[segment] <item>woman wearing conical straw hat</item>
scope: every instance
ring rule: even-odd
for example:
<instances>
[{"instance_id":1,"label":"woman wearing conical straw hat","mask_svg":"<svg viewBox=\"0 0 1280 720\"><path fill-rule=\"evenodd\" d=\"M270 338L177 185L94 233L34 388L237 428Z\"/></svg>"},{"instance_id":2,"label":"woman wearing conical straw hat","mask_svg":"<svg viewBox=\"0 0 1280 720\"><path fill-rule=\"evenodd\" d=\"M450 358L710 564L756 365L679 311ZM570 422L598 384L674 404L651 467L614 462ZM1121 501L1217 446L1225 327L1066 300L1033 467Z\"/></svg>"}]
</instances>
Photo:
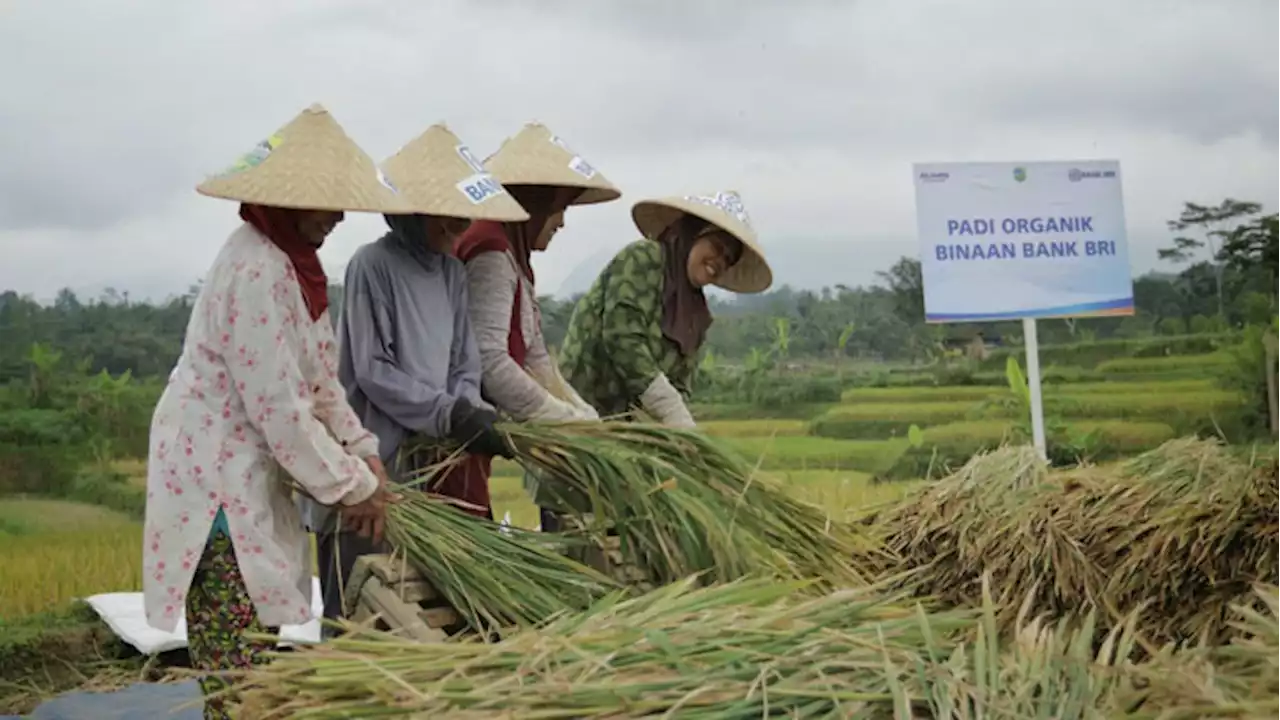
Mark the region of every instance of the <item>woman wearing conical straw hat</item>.
<instances>
[{"instance_id":1,"label":"woman wearing conical straw hat","mask_svg":"<svg viewBox=\"0 0 1280 720\"><path fill-rule=\"evenodd\" d=\"M381 181L375 165L321 106L312 106L196 190L207 196L238 201L243 224L230 235L206 277L193 309L182 353L156 409L151 427L144 547L144 604L149 625L170 632L185 618L192 666L206 673L243 668L260 661L269 646L245 636L311 620L309 545L290 498L289 478L319 502L342 506L344 519L361 533L379 536L389 495L375 440L349 406L337 378L333 336L327 308L327 279L316 252L346 211L403 212L403 202ZM225 695L206 699L205 718L226 718ZM206 696L226 687L223 677L209 673L199 681Z\"/></svg>"},{"instance_id":2,"label":"woman wearing conical straw hat","mask_svg":"<svg viewBox=\"0 0 1280 720\"><path fill-rule=\"evenodd\" d=\"M487 469L492 455L510 455L505 441L493 428L497 415L481 397L481 361L467 311L468 289L464 267L451 253L454 240L472 221L521 222L529 216L480 163L468 148L443 125L432 126L381 164L384 176L415 214L386 216L389 233L357 250L345 270L343 307L339 322L340 379L356 412L379 440L379 454L398 480L406 481L441 457L427 448L453 440L470 451L462 464L436 481L428 490L456 499L464 511L491 518ZM314 503L307 503L308 525L316 531L326 616L341 616L344 587L357 557L383 549L369 539L338 531L327 511Z\"/></svg>"},{"instance_id":3,"label":"woman wearing conical straw hat","mask_svg":"<svg viewBox=\"0 0 1280 720\"><path fill-rule=\"evenodd\" d=\"M456 253L466 266L470 289L470 313L483 363L482 393L501 411L516 421L566 421L599 419L596 411L564 381L549 353L543 336L532 265L532 253L545 251L563 225L567 207L608 202L622 195L601 173L543 125L532 122L508 140L484 164L530 215L527 221L502 223L487 221L473 223L457 244ZM555 521L543 510L542 526L549 530ZM530 490L537 492L530 477Z\"/></svg>"},{"instance_id":4,"label":"woman wearing conical straw hat","mask_svg":"<svg viewBox=\"0 0 1280 720\"><path fill-rule=\"evenodd\" d=\"M695 424L685 400L712 317L703 290L710 284L738 293L759 293L770 287L773 277L739 195L735 191L641 201L633 207L632 218L646 239L631 244L617 254L574 308L559 362L565 378L604 415L620 414L639 409L668 426L691 427Z\"/></svg>"}]
</instances>

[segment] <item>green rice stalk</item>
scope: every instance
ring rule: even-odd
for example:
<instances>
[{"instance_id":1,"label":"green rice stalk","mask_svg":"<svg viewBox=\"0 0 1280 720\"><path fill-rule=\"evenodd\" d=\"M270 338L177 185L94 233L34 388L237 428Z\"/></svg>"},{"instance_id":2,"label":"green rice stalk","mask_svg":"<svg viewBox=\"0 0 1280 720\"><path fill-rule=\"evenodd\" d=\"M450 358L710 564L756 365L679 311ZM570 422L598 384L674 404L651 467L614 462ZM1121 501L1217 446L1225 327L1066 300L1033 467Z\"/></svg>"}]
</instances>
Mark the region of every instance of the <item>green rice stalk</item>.
<instances>
[{"instance_id":1,"label":"green rice stalk","mask_svg":"<svg viewBox=\"0 0 1280 720\"><path fill-rule=\"evenodd\" d=\"M495 629L538 624L567 611L583 609L596 599L621 588L612 579L591 568L571 560L563 553L563 538L502 527L490 521L458 511L446 499L410 491L387 509L387 539L417 568L474 629Z\"/></svg>"},{"instance_id":2,"label":"green rice stalk","mask_svg":"<svg viewBox=\"0 0 1280 720\"><path fill-rule=\"evenodd\" d=\"M1170 647L1145 660L1136 659L1140 616L1132 612L1095 643L1098 613L1066 616L1053 623L1031 616L1031 602L1022 602L1011 633L1002 632L997 619L999 608L987 578L980 613L928 611L885 585L812 597L805 583L752 579L698 589L691 578L630 600L612 596L587 610L489 644L473 641L433 645L416 643L380 633L351 636L275 657L240 678L245 715L257 718L429 717L612 718L651 717L712 718L879 718L900 717L1091 720L1105 718L1266 718L1277 714L1277 597L1275 587L1258 589L1253 606L1236 606L1234 620L1239 636L1228 647Z\"/></svg>"},{"instance_id":3,"label":"green rice stalk","mask_svg":"<svg viewBox=\"0 0 1280 720\"><path fill-rule=\"evenodd\" d=\"M946 656L954 646L948 639L969 623L965 613L924 613L879 588L844 590L816 597L808 593L811 584L764 578L699 588L690 578L629 600L613 597L580 614L567 615L542 627L520 631L497 643L464 642L417 644L383 634L341 638L323 645L277 655L272 663L249 672L242 687L246 713L258 718L421 717L619 718L624 717L748 718L776 716L815 718L885 718L885 708L918 703L924 698L912 695L909 671L923 652ZM903 669L888 674L886 665Z\"/></svg>"},{"instance_id":4,"label":"green rice stalk","mask_svg":"<svg viewBox=\"0 0 1280 720\"><path fill-rule=\"evenodd\" d=\"M764 477L723 443L695 431L640 423L608 422L550 425L533 423L501 425L523 466L540 477L540 484L554 503L581 519L589 536L601 543L607 528L617 533L625 562L643 570L653 584L663 584L699 573L708 582L725 582L749 575L766 574L781 578L816 578L818 590L866 583L891 557L879 542L854 525L833 521L821 508L793 497L778 483Z\"/></svg>"}]
</instances>

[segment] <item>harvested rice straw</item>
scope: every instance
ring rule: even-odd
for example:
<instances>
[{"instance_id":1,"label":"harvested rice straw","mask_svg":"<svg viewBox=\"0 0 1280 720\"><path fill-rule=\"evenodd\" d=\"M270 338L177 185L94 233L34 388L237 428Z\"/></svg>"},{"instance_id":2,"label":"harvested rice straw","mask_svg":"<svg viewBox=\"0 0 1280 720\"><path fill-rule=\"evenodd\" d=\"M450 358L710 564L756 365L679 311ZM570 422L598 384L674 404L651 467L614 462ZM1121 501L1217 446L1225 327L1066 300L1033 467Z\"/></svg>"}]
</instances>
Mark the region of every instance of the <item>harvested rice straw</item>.
<instances>
[{"instance_id":1,"label":"harvested rice straw","mask_svg":"<svg viewBox=\"0 0 1280 720\"><path fill-rule=\"evenodd\" d=\"M1277 583L1277 514L1279 507L1274 467L1250 467L1213 441L1176 440L1125 464L1051 471L1034 461L1029 448L1008 448L975 458L960 471L877 515L872 521L887 532L889 545L920 571L918 588L950 605L979 606L983 572L992 572L1002 628L1015 621L1017 599L1033 593L1035 611L1058 616L1096 608L1101 629L1113 627L1128 613L1143 607L1138 640L1149 651L1167 642L1223 642L1229 633L1229 606L1249 599L1253 582Z\"/></svg>"},{"instance_id":2,"label":"harvested rice straw","mask_svg":"<svg viewBox=\"0 0 1280 720\"><path fill-rule=\"evenodd\" d=\"M946 658L953 646L949 638L970 622L962 613L926 613L876 589L845 590L819 597L801 595L806 583L755 579L701 588L690 578L633 599L603 601L585 612L563 617L542 628L521 631L498 643L459 642L436 645L413 644L381 633L353 636L276 657L272 663L247 673L243 690L246 714L256 718L322 718L396 716L471 718L507 717L538 718L624 717L737 718L780 716L823 718L884 717L887 710L921 699L911 695L912 675L922 657Z\"/></svg>"},{"instance_id":3,"label":"harvested rice straw","mask_svg":"<svg viewBox=\"0 0 1280 720\"><path fill-rule=\"evenodd\" d=\"M609 592L621 590L615 581L595 570L571 559L562 552L566 539L499 526L495 523L456 510L448 499L410 491L387 510L387 537L469 623L473 629L495 629L538 624L569 610L580 610Z\"/></svg>"},{"instance_id":4,"label":"harvested rice straw","mask_svg":"<svg viewBox=\"0 0 1280 720\"><path fill-rule=\"evenodd\" d=\"M586 519L598 542L606 530L617 533L625 561L644 570L652 582L660 584L701 573L708 582L722 582L758 573L783 578L817 578L819 590L866 583L889 555L879 543L851 524L832 521L821 508L792 497L779 484L756 473L754 468L721 443L696 431L638 423L606 422L547 425L534 423L501 425L515 449L518 461L541 478L549 497L564 509Z\"/></svg>"}]
</instances>

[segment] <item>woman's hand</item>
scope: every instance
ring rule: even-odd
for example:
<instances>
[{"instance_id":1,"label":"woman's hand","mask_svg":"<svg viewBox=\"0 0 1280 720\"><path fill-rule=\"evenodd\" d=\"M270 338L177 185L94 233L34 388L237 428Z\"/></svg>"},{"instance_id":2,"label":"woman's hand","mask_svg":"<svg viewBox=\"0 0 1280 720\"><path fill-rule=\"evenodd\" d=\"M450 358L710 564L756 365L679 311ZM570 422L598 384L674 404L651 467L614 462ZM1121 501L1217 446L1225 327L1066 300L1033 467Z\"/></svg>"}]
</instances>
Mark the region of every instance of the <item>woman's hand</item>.
<instances>
[{"instance_id":1,"label":"woman's hand","mask_svg":"<svg viewBox=\"0 0 1280 720\"><path fill-rule=\"evenodd\" d=\"M386 472L385 467L380 459L377 455L371 455L364 458L364 460L370 469L378 479L381 485L385 485L389 484L389 479Z\"/></svg>"},{"instance_id":2,"label":"woman's hand","mask_svg":"<svg viewBox=\"0 0 1280 720\"><path fill-rule=\"evenodd\" d=\"M362 537L368 537L375 545L381 543L385 526L385 515L387 506L399 500L400 496L390 490L388 477L381 461L375 454L364 459L378 480L378 487L370 497L359 503L342 509L342 518L344 529L355 532Z\"/></svg>"}]
</instances>

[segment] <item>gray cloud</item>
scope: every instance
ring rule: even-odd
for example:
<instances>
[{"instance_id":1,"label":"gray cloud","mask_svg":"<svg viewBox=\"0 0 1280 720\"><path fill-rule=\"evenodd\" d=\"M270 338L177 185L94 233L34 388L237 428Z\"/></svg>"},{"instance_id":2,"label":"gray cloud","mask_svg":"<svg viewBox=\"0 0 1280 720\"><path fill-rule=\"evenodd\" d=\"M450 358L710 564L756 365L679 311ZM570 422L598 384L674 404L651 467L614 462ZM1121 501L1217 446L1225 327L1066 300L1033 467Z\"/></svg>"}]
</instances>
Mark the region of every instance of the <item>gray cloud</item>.
<instances>
[{"instance_id":1,"label":"gray cloud","mask_svg":"<svg viewBox=\"0 0 1280 720\"><path fill-rule=\"evenodd\" d=\"M373 156L383 158L434 121L444 120L480 153L488 153L526 120L544 120L627 192L625 202L574 211L553 252L537 261L550 290L581 262L633 239L627 203L648 195L732 187L741 190L770 250L788 252L788 237L831 247L808 262L825 264L848 243L887 243L885 253L911 254L913 215L911 161L1116 157L1126 166L1126 207L1131 227L1158 233L1183 199L1211 201L1229 195L1275 202L1277 104L1276 3L1248 0L1199 3L1020 0L815 0L786 3L656 0L646 2L298 0L192 3L19 0L5 5L0 37L0 285L50 294L57 284L172 286L178 292L202 272L235 218L227 205L193 196L193 186L313 101L322 101ZM325 247L324 257L336 271L357 246L381 231L378 219L352 216ZM802 276L806 261L787 258L788 274Z\"/></svg>"}]
</instances>

